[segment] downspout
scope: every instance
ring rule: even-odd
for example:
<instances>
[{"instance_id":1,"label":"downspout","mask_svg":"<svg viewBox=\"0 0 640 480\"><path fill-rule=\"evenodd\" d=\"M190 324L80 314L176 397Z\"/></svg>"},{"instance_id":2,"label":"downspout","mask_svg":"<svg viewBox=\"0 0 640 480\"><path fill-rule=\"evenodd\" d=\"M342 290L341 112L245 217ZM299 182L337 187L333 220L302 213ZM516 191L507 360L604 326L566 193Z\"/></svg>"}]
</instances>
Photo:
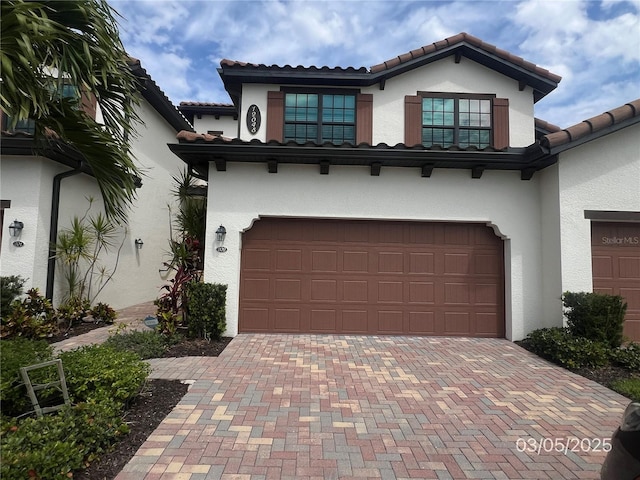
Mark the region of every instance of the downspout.
<instances>
[{"instance_id":1,"label":"downspout","mask_svg":"<svg viewBox=\"0 0 640 480\"><path fill-rule=\"evenodd\" d=\"M47 270L46 291L45 295L48 300L53 301L55 273L55 261L58 225L59 219L60 195L62 179L83 173L83 163L81 162L74 170L66 171L54 176L53 181L52 208L51 213L49 243Z\"/></svg>"}]
</instances>

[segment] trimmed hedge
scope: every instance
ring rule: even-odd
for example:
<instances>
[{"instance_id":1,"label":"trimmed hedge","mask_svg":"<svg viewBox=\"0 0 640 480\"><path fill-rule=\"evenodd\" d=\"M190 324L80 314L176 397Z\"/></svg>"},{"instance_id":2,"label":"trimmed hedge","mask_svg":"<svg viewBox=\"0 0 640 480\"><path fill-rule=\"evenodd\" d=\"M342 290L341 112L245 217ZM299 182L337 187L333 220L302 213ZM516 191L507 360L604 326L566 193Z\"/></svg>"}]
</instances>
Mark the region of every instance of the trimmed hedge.
<instances>
[{"instance_id":1,"label":"trimmed hedge","mask_svg":"<svg viewBox=\"0 0 640 480\"><path fill-rule=\"evenodd\" d=\"M603 366L608 364L609 360L610 349L608 345L602 342L597 342L586 338L573 336L568 328L554 327L536 330L530 333L523 341L526 348L542 357L568 369L574 369L584 367L594 368Z\"/></svg>"},{"instance_id":2,"label":"trimmed hedge","mask_svg":"<svg viewBox=\"0 0 640 480\"><path fill-rule=\"evenodd\" d=\"M210 337L215 339L219 339L226 329L226 285L218 284L192 282L187 285L187 302L188 322L189 333L191 336Z\"/></svg>"},{"instance_id":3,"label":"trimmed hedge","mask_svg":"<svg viewBox=\"0 0 640 480\"><path fill-rule=\"evenodd\" d=\"M606 343L612 348L617 348L622 344L623 336L623 326L627 305L622 297L613 295L583 292L565 292L561 298L566 309L565 314L569 331L576 337L583 337L593 341Z\"/></svg>"}]
</instances>

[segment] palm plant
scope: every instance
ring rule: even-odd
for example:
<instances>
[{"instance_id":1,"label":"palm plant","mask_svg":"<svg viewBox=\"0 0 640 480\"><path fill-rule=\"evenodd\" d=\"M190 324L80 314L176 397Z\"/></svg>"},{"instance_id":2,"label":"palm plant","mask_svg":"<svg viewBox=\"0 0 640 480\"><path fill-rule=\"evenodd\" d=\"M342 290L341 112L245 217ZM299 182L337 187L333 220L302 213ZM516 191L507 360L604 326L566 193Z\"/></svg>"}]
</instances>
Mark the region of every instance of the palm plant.
<instances>
[{"instance_id":1,"label":"palm plant","mask_svg":"<svg viewBox=\"0 0 640 480\"><path fill-rule=\"evenodd\" d=\"M0 4L0 18L1 108L10 118L12 129L20 120L35 119L37 144L44 146L49 142L62 141L79 152L91 168L99 186L104 201L106 214L111 219L126 220L127 211L135 197L135 177L140 175L132 157L130 141L140 120L135 109L138 102L136 78L128 66L129 58L120 40L114 11L105 0L45 0L41 1L3 0ZM64 98L62 86L69 83L76 86L83 96L94 96L104 119L104 124L98 123L78 107L78 102Z\"/></svg>"}]
</instances>

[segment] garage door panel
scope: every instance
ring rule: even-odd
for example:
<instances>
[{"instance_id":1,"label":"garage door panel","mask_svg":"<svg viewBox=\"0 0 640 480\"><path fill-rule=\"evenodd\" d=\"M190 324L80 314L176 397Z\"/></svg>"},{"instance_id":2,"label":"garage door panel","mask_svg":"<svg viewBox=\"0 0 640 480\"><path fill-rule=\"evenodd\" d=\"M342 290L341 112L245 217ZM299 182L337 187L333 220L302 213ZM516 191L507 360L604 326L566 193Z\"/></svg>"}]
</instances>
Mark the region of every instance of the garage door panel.
<instances>
[{"instance_id":1,"label":"garage door panel","mask_svg":"<svg viewBox=\"0 0 640 480\"><path fill-rule=\"evenodd\" d=\"M368 295L369 289L367 280L348 280L343 282L342 286L343 298L343 302L368 302Z\"/></svg>"},{"instance_id":2,"label":"garage door panel","mask_svg":"<svg viewBox=\"0 0 640 480\"><path fill-rule=\"evenodd\" d=\"M498 286L494 284L475 284L475 305L496 305L498 304L500 292L498 290Z\"/></svg>"},{"instance_id":3,"label":"garage door panel","mask_svg":"<svg viewBox=\"0 0 640 480\"><path fill-rule=\"evenodd\" d=\"M408 333L418 335L433 335L437 333L435 326L435 312L409 312L409 329Z\"/></svg>"},{"instance_id":4,"label":"garage door panel","mask_svg":"<svg viewBox=\"0 0 640 480\"><path fill-rule=\"evenodd\" d=\"M444 244L449 245L471 245L470 236L470 232L468 226L463 224L448 224L444 230Z\"/></svg>"},{"instance_id":5,"label":"garage door panel","mask_svg":"<svg viewBox=\"0 0 640 480\"><path fill-rule=\"evenodd\" d=\"M315 301L337 301L337 288L338 282L335 280L311 280L310 300Z\"/></svg>"},{"instance_id":6,"label":"garage door panel","mask_svg":"<svg viewBox=\"0 0 640 480\"><path fill-rule=\"evenodd\" d=\"M455 335L468 335L471 331L471 323L470 314L467 312L444 312L444 318L445 326L444 330L446 334Z\"/></svg>"},{"instance_id":7,"label":"garage door panel","mask_svg":"<svg viewBox=\"0 0 640 480\"><path fill-rule=\"evenodd\" d=\"M473 264L474 270L473 270L476 275L485 275L496 276L496 277L501 275L500 268L502 261L494 254L475 254L473 260Z\"/></svg>"},{"instance_id":8,"label":"garage door panel","mask_svg":"<svg viewBox=\"0 0 640 480\"><path fill-rule=\"evenodd\" d=\"M435 253L428 253L418 252L416 253L409 253L409 271L408 273L412 274L431 275L435 274Z\"/></svg>"},{"instance_id":9,"label":"garage door panel","mask_svg":"<svg viewBox=\"0 0 640 480\"><path fill-rule=\"evenodd\" d=\"M465 253L458 253L454 254L444 254L444 274L460 274L465 275L469 273L469 268L470 258L469 254Z\"/></svg>"},{"instance_id":10,"label":"garage door panel","mask_svg":"<svg viewBox=\"0 0 640 480\"><path fill-rule=\"evenodd\" d=\"M240 313L243 320L243 326L248 330L256 332L267 332L271 331L269 323L269 308L243 308Z\"/></svg>"},{"instance_id":11,"label":"garage door panel","mask_svg":"<svg viewBox=\"0 0 640 480\"><path fill-rule=\"evenodd\" d=\"M368 252L362 251L344 251L343 254L343 272L357 272L364 273L368 272L369 268L369 256Z\"/></svg>"},{"instance_id":12,"label":"garage door panel","mask_svg":"<svg viewBox=\"0 0 640 480\"><path fill-rule=\"evenodd\" d=\"M337 272L338 261L337 263L338 253L334 250L328 251L311 251L311 272Z\"/></svg>"},{"instance_id":13,"label":"garage door panel","mask_svg":"<svg viewBox=\"0 0 640 480\"><path fill-rule=\"evenodd\" d=\"M592 261L594 276L594 278L609 279L613 278L613 260L611 256L605 256L599 255L592 257Z\"/></svg>"},{"instance_id":14,"label":"garage door panel","mask_svg":"<svg viewBox=\"0 0 640 480\"><path fill-rule=\"evenodd\" d=\"M243 235L239 331L311 332L357 334L473 335L504 336L504 295L502 243L485 225L471 224L285 219L262 219L253 226L268 223L270 228L259 228L260 239L253 237L253 228ZM476 309L484 316L475 316Z\"/></svg>"},{"instance_id":15,"label":"garage door panel","mask_svg":"<svg viewBox=\"0 0 640 480\"><path fill-rule=\"evenodd\" d=\"M403 323L403 312L400 310L387 311L383 310L377 312L377 331L384 334L400 334L404 332Z\"/></svg>"},{"instance_id":16,"label":"garage door panel","mask_svg":"<svg viewBox=\"0 0 640 480\"><path fill-rule=\"evenodd\" d=\"M275 283L275 291L274 298L277 300L301 301L302 288L301 281L297 279L276 279L274 283Z\"/></svg>"},{"instance_id":17,"label":"garage door panel","mask_svg":"<svg viewBox=\"0 0 640 480\"><path fill-rule=\"evenodd\" d=\"M495 336L497 332L495 327L497 322L496 315L495 313L488 313L476 312L475 317L476 333L485 336Z\"/></svg>"},{"instance_id":18,"label":"garage door panel","mask_svg":"<svg viewBox=\"0 0 640 480\"><path fill-rule=\"evenodd\" d=\"M403 253L393 252L378 252L378 264L377 273L404 273L404 257Z\"/></svg>"},{"instance_id":19,"label":"garage door panel","mask_svg":"<svg viewBox=\"0 0 640 480\"><path fill-rule=\"evenodd\" d=\"M330 333L337 331L337 312L333 309L311 309L310 314L310 331L315 332Z\"/></svg>"},{"instance_id":20,"label":"garage door panel","mask_svg":"<svg viewBox=\"0 0 640 480\"><path fill-rule=\"evenodd\" d=\"M469 293L470 289L468 284L464 283L445 283L444 288L444 304L449 305L462 304L467 306L470 302L470 297Z\"/></svg>"},{"instance_id":21,"label":"garage door panel","mask_svg":"<svg viewBox=\"0 0 640 480\"><path fill-rule=\"evenodd\" d=\"M369 315L367 310L342 310L342 322L341 329L342 333L355 333L364 334L369 333L368 320Z\"/></svg>"},{"instance_id":22,"label":"garage door panel","mask_svg":"<svg viewBox=\"0 0 640 480\"><path fill-rule=\"evenodd\" d=\"M264 278L245 278L242 283L243 290L245 299L261 301L267 300L271 297L269 280Z\"/></svg>"},{"instance_id":23,"label":"garage door panel","mask_svg":"<svg viewBox=\"0 0 640 480\"><path fill-rule=\"evenodd\" d=\"M302 254L301 250L276 250L276 271L301 271L302 267Z\"/></svg>"},{"instance_id":24,"label":"garage door panel","mask_svg":"<svg viewBox=\"0 0 640 480\"><path fill-rule=\"evenodd\" d=\"M400 281L392 281L390 282L387 281L383 282L378 282L378 286L377 303L403 303L403 289L404 283Z\"/></svg>"},{"instance_id":25,"label":"garage door panel","mask_svg":"<svg viewBox=\"0 0 640 480\"><path fill-rule=\"evenodd\" d=\"M274 331L291 332L296 332L301 330L301 310L294 308L276 308L274 311Z\"/></svg>"},{"instance_id":26,"label":"garage door panel","mask_svg":"<svg viewBox=\"0 0 640 480\"><path fill-rule=\"evenodd\" d=\"M243 268L247 271L267 271L271 268L270 261L270 250L266 249L247 248L243 250Z\"/></svg>"},{"instance_id":27,"label":"garage door panel","mask_svg":"<svg viewBox=\"0 0 640 480\"><path fill-rule=\"evenodd\" d=\"M619 275L621 279L627 279L640 280L640 257L622 256L618 258L618 267Z\"/></svg>"},{"instance_id":28,"label":"garage door panel","mask_svg":"<svg viewBox=\"0 0 640 480\"><path fill-rule=\"evenodd\" d=\"M435 302L435 286L434 282L421 282L413 281L409 283L409 303L412 304L418 303L423 304L429 304L433 305Z\"/></svg>"}]
</instances>

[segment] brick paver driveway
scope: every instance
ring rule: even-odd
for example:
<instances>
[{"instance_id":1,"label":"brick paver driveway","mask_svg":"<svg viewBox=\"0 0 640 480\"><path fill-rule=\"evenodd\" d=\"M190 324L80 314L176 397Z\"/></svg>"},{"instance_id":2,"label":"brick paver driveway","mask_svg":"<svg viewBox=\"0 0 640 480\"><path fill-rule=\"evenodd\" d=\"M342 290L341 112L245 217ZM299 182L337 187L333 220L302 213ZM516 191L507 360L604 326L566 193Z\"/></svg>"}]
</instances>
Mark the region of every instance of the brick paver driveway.
<instances>
[{"instance_id":1,"label":"brick paver driveway","mask_svg":"<svg viewBox=\"0 0 640 480\"><path fill-rule=\"evenodd\" d=\"M197 382L118 476L118 480L159 479L344 479L348 478L519 479L597 479L604 456L603 439L608 440L628 400L599 385L547 363L506 340L484 339L287 335L241 335L235 338L220 357L200 361Z\"/></svg>"}]
</instances>

